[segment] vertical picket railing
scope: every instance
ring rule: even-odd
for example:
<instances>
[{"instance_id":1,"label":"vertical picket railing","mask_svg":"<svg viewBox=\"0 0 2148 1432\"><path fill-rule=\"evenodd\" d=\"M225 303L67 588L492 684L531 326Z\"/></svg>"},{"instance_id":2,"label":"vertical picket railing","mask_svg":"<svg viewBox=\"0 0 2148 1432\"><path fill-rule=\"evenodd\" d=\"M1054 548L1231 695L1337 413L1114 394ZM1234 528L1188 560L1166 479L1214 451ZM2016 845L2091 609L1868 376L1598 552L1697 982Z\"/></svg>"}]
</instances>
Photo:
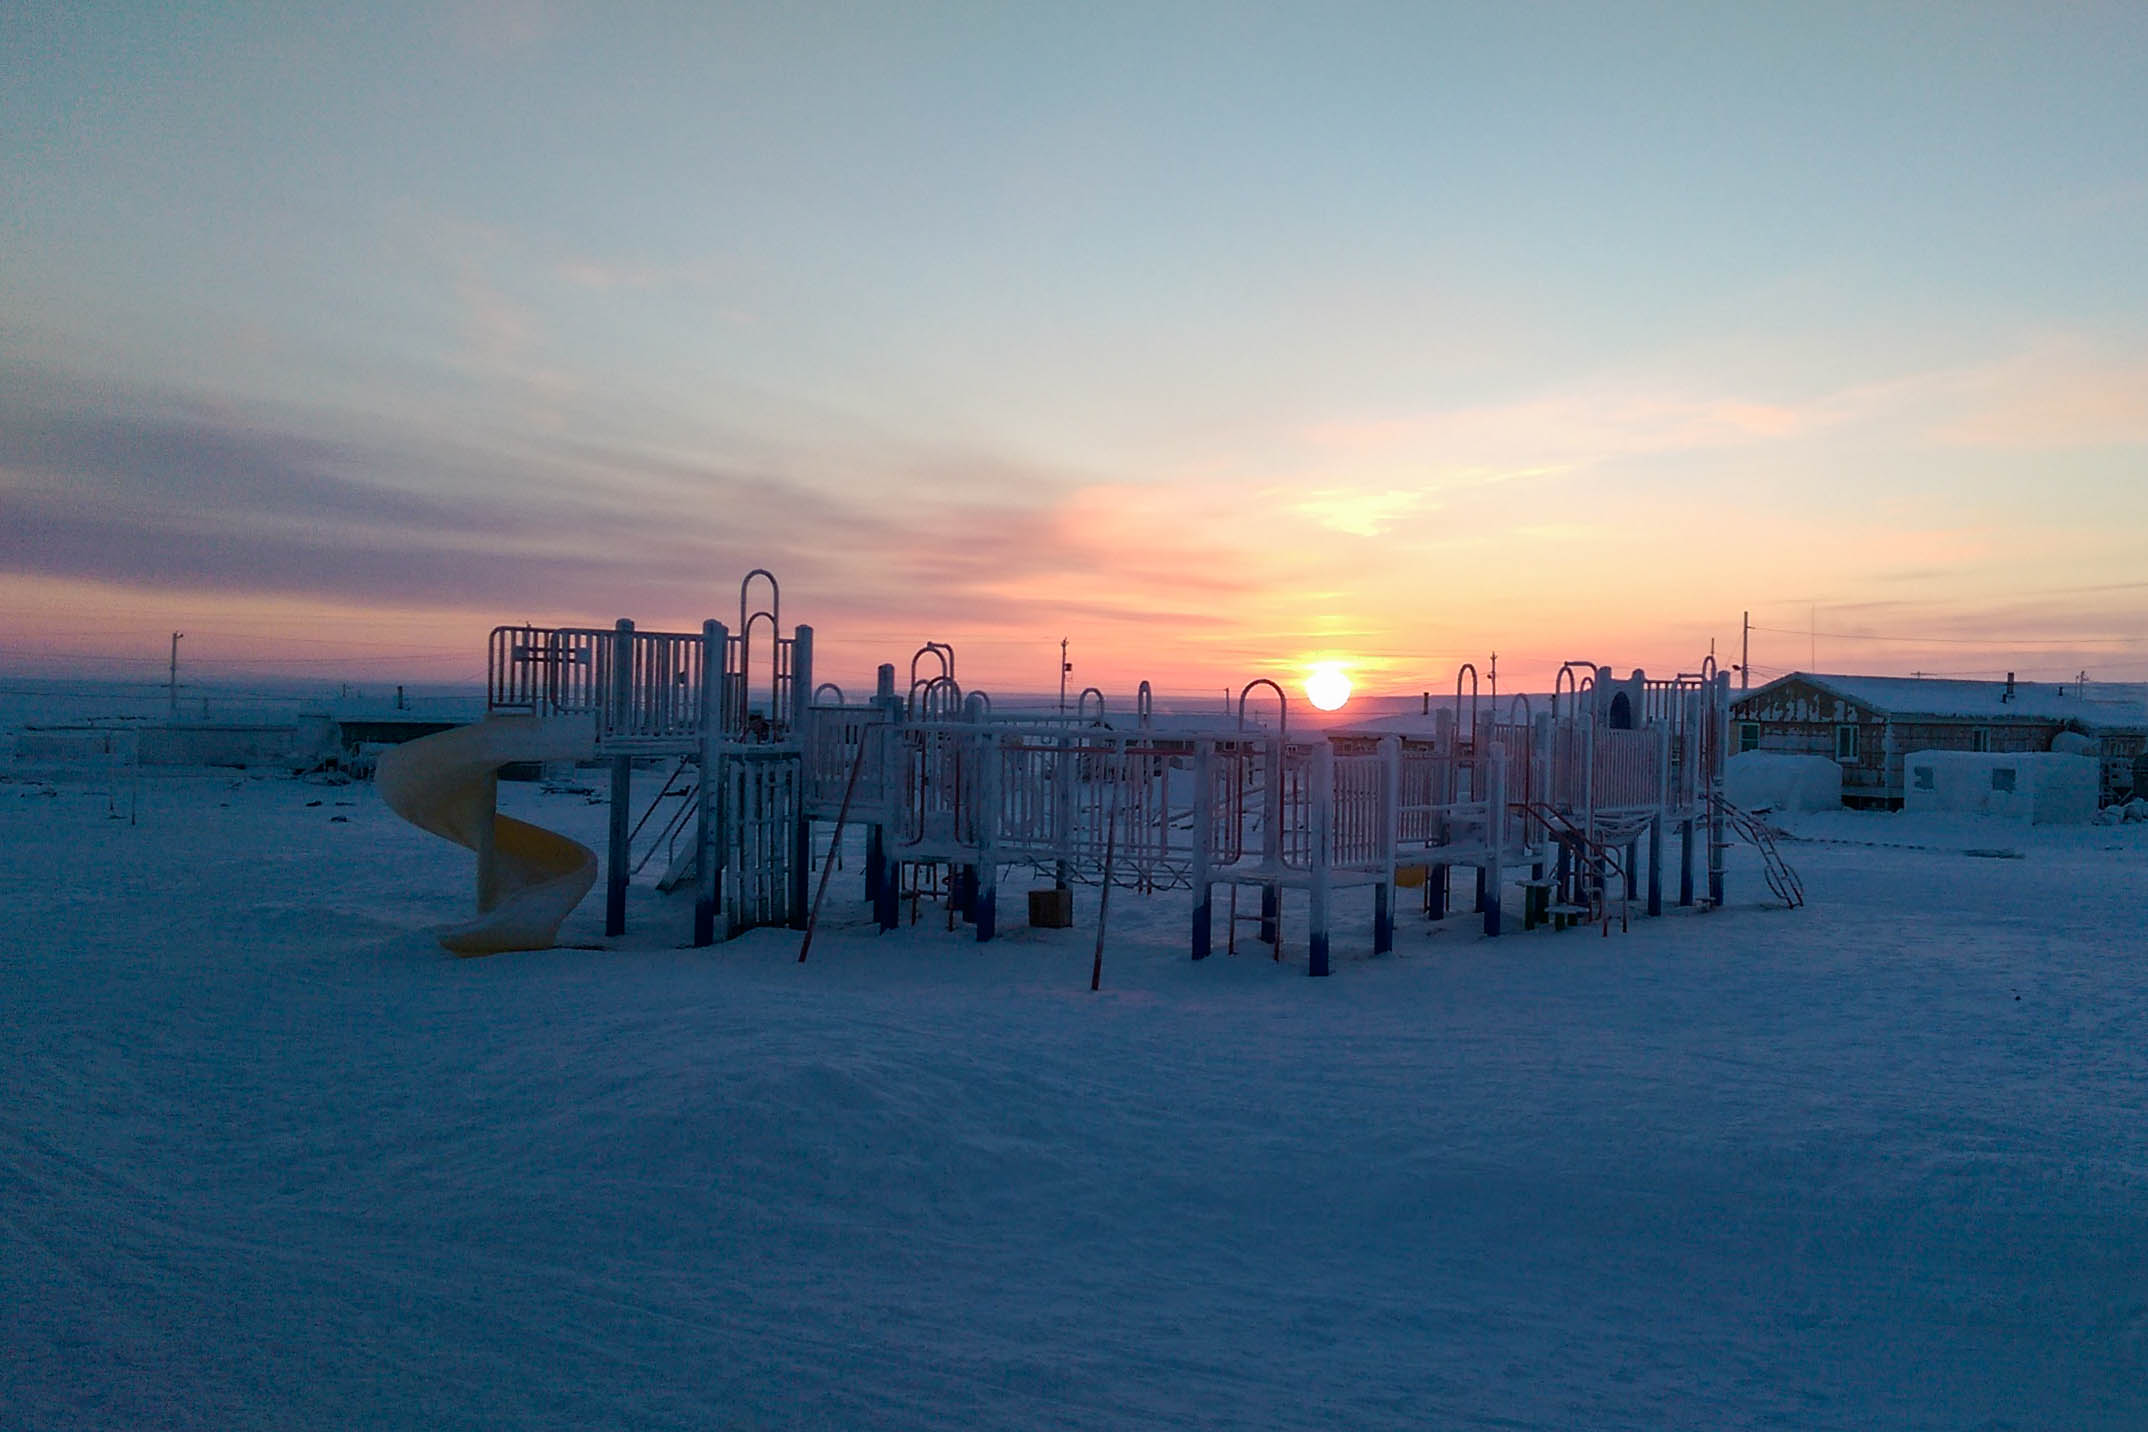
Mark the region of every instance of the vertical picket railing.
<instances>
[{"instance_id":1,"label":"vertical picket railing","mask_svg":"<svg viewBox=\"0 0 2148 1432\"><path fill-rule=\"evenodd\" d=\"M593 713L602 708L606 690L599 668L611 632L591 629L553 629L524 626L504 626L493 629L488 645L488 711L545 715Z\"/></svg>"},{"instance_id":2,"label":"vertical picket railing","mask_svg":"<svg viewBox=\"0 0 2148 1432\"><path fill-rule=\"evenodd\" d=\"M667 743L697 737L701 729L705 641L702 634L634 631L626 641L612 634L597 646L597 681L599 690L617 690L619 699L604 703L599 730L610 743ZM623 680L613 687L613 664L623 658L627 664Z\"/></svg>"},{"instance_id":3,"label":"vertical picket railing","mask_svg":"<svg viewBox=\"0 0 2148 1432\"><path fill-rule=\"evenodd\" d=\"M787 924L793 919L795 839L801 793L801 765L792 753L776 747L729 746L720 760L727 813L724 895L730 930Z\"/></svg>"},{"instance_id":4,"label":"vertical picket railing","mask_svg":"<svg viewBox=\"0 0 2148 1432\"><path fill-rule=\"evenodd\" d=\"M816 818L833 819L839 812L846 789L851 791L851 807L856 820L873 820L890 807L895 784L895 731L886 708L872 707L815 704L802 747L807 807ZM858 772L854 790L850 781L853 768ZM861 764L859 748L865 747Z\"/></svg>"},{"instance_id":5,"label":"vertical picket railing","mask_svg":"<svg viewBox=\"0 0 2148 1432\"><path fill-rule=\"evenodd\" d=\"M1596 810L1616 810L1658 806L1661 802L1658 781L1658 738L1655 731L1646 729L1599 729L1595 734L1593 796Z\"/></svg>"},{"instance_id":6,"label":"vertical picket railing","mask_svg":"<svg viewBox=\"0 0 2148 1432\"><path fill-rule=\"evenodd\" d=\"M1384 861L1387 845L1386 761L1381 754L1334 756L1331 795L1333 811L1330 827L1330 863L1338 867L1371 869Z\"/></svg>"},{"instance_id":7,"label":"vertical picket railing","mask_svg":"<svg viewBox=\"0 0 2148 1432\"><path fill-rule=\"evenodd\" d=\"M725 656L729 690L723 717L725 734L735 736L748 732L753 714L757 709L772 727L788 730L798 724L801 713L810 707L810 692L801 692L797 681L797 639L758 630L729 634ZM762 649L772 642L773 649L765 654Z\"/></svg>"}]
</instances>

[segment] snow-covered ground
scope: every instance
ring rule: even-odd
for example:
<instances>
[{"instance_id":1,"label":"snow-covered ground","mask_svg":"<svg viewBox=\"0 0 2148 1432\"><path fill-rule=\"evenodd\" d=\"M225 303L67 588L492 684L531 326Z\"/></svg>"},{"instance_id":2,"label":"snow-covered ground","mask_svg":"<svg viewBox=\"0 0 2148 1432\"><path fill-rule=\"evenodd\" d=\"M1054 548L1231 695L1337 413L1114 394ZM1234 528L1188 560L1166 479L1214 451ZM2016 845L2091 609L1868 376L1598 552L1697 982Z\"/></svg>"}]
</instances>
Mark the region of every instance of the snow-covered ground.
<instances>
[{"instance_id":1,"label":"snow-covered ground","mask_svg":"<svg viewBox=\"0 0 2148 1432\"><path fill-rule=\"evenodd\" d=\"M2064 831L1833 813L1795 818L1807 909L1766 909L1756 867L1735 852L1732 908L1594 930L1481 938L1470 919L1405 920L1395 956L1367 958L1361 910L1326 982L1258 956L1186 961L1186 896L1114 896L1103 994L1087 992L1095 895L1072 931L1011 930L985 948L932 922L877 938L846 871L808 965L787 931L690 951L687 910L637 889L631 936L607 943L593 896L557 951L457 962L426 933L469 908L470 857L396 822L366 786L322 787L278 776L11 771L0 792L0 1427L1428 1427L2143 1428L2148 1414L2148 827ZM599 841L604 808L510 785L509 810Z\"/></svg>"}]
</instances>

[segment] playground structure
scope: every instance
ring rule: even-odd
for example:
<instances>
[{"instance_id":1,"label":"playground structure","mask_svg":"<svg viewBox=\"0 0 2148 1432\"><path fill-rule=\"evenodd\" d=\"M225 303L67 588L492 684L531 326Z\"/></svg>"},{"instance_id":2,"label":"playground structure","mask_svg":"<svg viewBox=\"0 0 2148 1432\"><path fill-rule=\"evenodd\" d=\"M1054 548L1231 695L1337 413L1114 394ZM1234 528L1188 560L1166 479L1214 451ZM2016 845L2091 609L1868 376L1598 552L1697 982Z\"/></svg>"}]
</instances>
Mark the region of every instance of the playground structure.
<instances>
[{"instance_id":1,"label":"playground structure","mask_svg":"<svg viewBox=\"0 0 2148 1432\"><path fill-rule=\"evenodd\" d=\"M1666 847L1676 839L1676 902L1721 905L1725 849L1733 835L1760 843L1771 889L1793 904L1794 875L1721 795L1730 685L1712 664L1666 680L1568 661L1542 711L1525 696L1480 701L1473 667L1458 673L1453 707L1430 713L1430 731L1384 732L1344 726L1294 734L1286 692L1265 678L1245 685L1229 722L1160 725L1144 682L1127 725L1113 725L1101 691L1082 691L1072 712L994 715L989 694L960 687L952 646L928 641L914 653L902 688L893 664L880 666L874 695L858 702L812 680L812 628L781 635L776 579L758 568L742 582L738 630L710 620L699 633L502 626L489 644L489 738L464 747L510 761L541 731L550 758L563 758L562 730L579 729L572 753L612 765L605 932L624 933L629 876L662 851L667 885L693 879L695 945L765 924L807 928L816 826L834 825L833 860L849 827L863 830L865 895L884 930L929 897L993 939L1002 880L1018 872L1062 890L1077 885L1192 891L1191 956L1210 955L1220 912L1231 951L1245 922L1282 958L1285 892L1303 892L1308 971L1328 973L1337 894L1370 889L1374 953L1393 948L1398 891L1419 890L1428 917L1449 914L1454 870L1471 870L1485 934L1504 932L1513 883L1525 927L1625 920L1635 900L1657 915L1666 901ZM548 945L582 893L562 870L595 870L558 850L530 866L528 826L485 817L493 788L466 760L443 764L418 741L382 764L382 792L411 819L478 850L480 920L458 932L469 952ZM672 760L663 791L636 822L630 792L635 761ZM439 817L444 796L412 772L452 768L454 821ZM766 582L766 606L750 605L755 580ZM1238 913L1243 891L1258 913Z\"/></svg>"}]
</instances>

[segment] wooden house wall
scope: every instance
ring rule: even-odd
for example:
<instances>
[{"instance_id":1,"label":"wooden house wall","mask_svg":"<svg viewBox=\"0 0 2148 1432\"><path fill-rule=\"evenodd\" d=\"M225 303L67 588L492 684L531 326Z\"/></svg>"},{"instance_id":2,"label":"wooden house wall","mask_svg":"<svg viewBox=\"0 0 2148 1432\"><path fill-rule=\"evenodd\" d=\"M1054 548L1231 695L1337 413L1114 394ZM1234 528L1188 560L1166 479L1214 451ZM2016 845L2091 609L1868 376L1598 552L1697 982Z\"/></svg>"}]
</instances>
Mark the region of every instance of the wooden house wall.
<instances>
[{"instance_id":1,"label":"wooden house wall","mask_svg":"<svg viewBox=\"0 0 2148 1432\"><path fill-rule=\"evenodd\" d=\"M1918 750L1975 751L1981 730L1988 751L2003 753L2048 751L2065 724L2049 718L2009 718L2001 716L1908 717L1897 720L1802 681L1786 681L1764 695L1754 693L1732 703L1732 751L1740 749L1740 723L1760 724L1760 750L1835 757L1838 726L1855 724L1859 729L1858 759L1841 763L1845 800L1854 803L1876 800L1899 801L1903 793L1903 755ZM2102 797L2107 801L2134 787L2135 759L2148 750L2148 732L2101 732Z\"/></svg>"},{"instance_id":2,"label":"wooden house wall","mask_svg":"<svg viewBox=\"0 0 2148 1432\"><path fill-rule=\"evenodd\" d=\"M1882 797L1887 794L1888 774L1884 741L1885 720L1873 711L1804 682L1791 681L1733 702L1731 751L1740 749L1739 724L1753 721L1761 726L1759 750L1816 755L1832 760L1836 758L1838 726L1853 725L1859 727L1857 759L1840 763L1845 801ZM1899 796L1899 766L1896 762L1895 795Z\"/></svg>"}]
</instances>

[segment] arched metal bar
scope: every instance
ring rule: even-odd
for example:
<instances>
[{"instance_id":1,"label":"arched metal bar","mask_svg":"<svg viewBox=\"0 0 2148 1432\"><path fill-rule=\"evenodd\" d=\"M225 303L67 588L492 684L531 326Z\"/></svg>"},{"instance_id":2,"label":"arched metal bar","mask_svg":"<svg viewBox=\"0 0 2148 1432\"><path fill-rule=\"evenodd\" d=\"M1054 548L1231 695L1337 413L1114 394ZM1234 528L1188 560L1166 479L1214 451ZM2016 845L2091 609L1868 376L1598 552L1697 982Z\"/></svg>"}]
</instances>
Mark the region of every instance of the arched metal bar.
<instances>
[{"instance_id":1,"label":"arched metal bar","mask_svg":"<svg viewBox=\"0 0 2148 1432\"><path fill-rule=\"evenodd\" d=\"M952 676L940 676L923 683L923 696L920 705L922 718L926 720L952 720L960 713L963 703L963 692Z\"/></svg>"},{"instance_id":2,"label":"arched metal bar","mask_svg":"<svg viewBox=\"0 0 2148 1432\"><path fill-rule=\"evenodd\" d=\"M1533 725L1533 706L1526 693L1515 693L1510 701L1509 714L1509 724L1526 725ZM1520 714L1518 721L1516 717L1517 710Z\"/></svg>"},{"instance_id":3,"label":"arched metal bar","mask_svg":"<svg viewBox=\"0 0 2148 1432\"><path fill-rule=\"evenodd\" d=\"M826 692L834 692L834 705L847 705L842 688L836 682L828 681L817 685L812 693L811 704L818 705L823 704L822 695Z\"/></svg>"},{"instance_id":4,"label":"arched metal bar","mask_svg":"<svg viewBox=\"0 0 2148 1432\"><path fill-rule=\"evenodd\" d=\"M1553 699L1553 713L1556 719L1561 715L1561 697L1569 696L1573 697L1573 708L1565 714L1568 720L1581 715L1580 696L1582 692L1593 689L1596 664L1589 661L1569 660L1563 663L1555 679ZM1585 678L1576 673L1584 671L1588 674Z\"/></svg>"},{"instance_id":5,"label":"arched metal bar","mask_svg":"<svg viewBox=\"0 0 2148 1432\"><path fill-rule=\"evenodd\" d=\"M1095 719L1101 721L1106 713L1106 703L1104 695L1099 688L1093 686L1082 689L1077 701L1076 716L1078 722L1088 719L1088 701L1094 695L1096 702Z\"/></svg>"},{"instance_id":6,"label":"arched metal bar","mask_svg":"<svg viewBox=\"0 0 2148 1432\"><path fill-rule=\"evenodd\" d=\"M782 639L777 616L773 609L762 609L743 619L736 639L739 650L739 690L736 707L742 730L746 716L751 712L752 685L751 652L753 644L753 629L756 624L766 623L768 629L770 706L768 716L772 722L781 718L779 709L781 664L780 643Z\"/></svg>"},{"instance_id":7,"label":"arched metal bar","mask_svg":"<svg viewBox=\"0 0 2148 1432\"><path fill-rule=\"evenodd\" d=\"M1469 741L1474 744L1479 712L1478 672L1473 663L1465 662L1457 669L1455 710L1457 724L1468 733ZM1469 717L1465 727L1462 723L1463 678L1466 673L1468 680Z\"/></svg>"},{"instance_id":8,"label":"arched metal bar","mask_svg":"<svg viewBox=\"0 0 2148 1432\"><path fill-rule=\"evenodd\" d=\"M950 676L935 676L918 680L911 683L906 700L906 712L913 719L925 720L940 719L960 709L962 696L959 686Z\"/></svg>"},{"instance_id":9,"label":"arched metal bar","mask_svg":"<svg viewBox=\"0 0 2148 1432\"><path fill-rule=\"evenodd\" d=\"M910 665L910 677L913 688L920 682L919 665L928 654L934 658L939 668L938 677L953 679L954 673L954 655L952 645L934 641L928 641L913 654Z\"/></svg>"},{"instance_id":10,"label":"arched metal bar","mask_svg":"<svg viewBox=\"0 0 2148 1432\"><path fill-rule=\"evenodd\" d=\"M1153 694L1150 681L1144 680L1138 684L1136 699L1137 724L1145 730L1152 724L1153 708Z\"/></svg>"},{"instance_id":11,"label":"arched metal bar","mask_svg":"<svg viewBox=\"0 0 2148 1432\"><path fill-rule=\"evenodd\" d=\"M740 590L739 623L741 631L745 630L749 622L749 615L754 617L765 615L780 632L780 586L774 575L765 568L756 568L749 571L742 580ZM769 605L764 609L749 613L749 590L755 577L764 578L769 588Z\"/></svg>"},{"instance_id":12,"label":"arched metal bar","mask_svg":"<svg viewBox=\"0 0 2148 1432\"><path fill-rule=\"evenodd\" d=\"M1278 701L1279 713L1278 736L1287 732L1287 717L1288 699L1284 689L1274 680L1267 678L1257 678L1246 683L1239 694L1237 710L1237 725L1242 729L1245 724L1246 712L1249 695L1257 687L1265 686L1274 692Z\"/></svg>"}]
</instances>

